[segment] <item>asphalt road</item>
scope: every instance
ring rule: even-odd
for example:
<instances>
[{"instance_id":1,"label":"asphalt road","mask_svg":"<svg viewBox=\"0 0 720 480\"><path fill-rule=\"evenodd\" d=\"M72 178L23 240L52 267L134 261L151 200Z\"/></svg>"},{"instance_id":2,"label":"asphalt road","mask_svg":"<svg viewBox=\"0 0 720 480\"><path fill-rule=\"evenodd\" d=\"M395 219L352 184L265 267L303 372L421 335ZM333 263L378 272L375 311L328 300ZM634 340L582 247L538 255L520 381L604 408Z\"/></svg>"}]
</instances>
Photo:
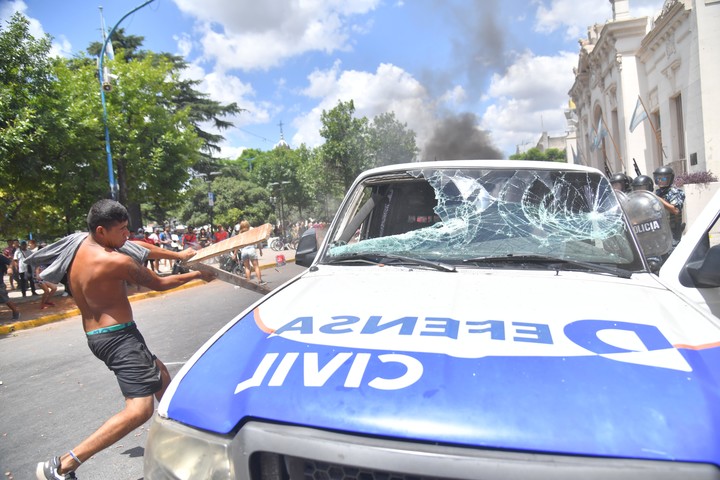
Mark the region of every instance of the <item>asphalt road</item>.
<instances>
[{"instance_id":1,"label":"asphalt road","mask_svg":"<svg viewBox=\"0 0 720 480\"><path fill-rule=\"evenodd\" d=\"M113 375L88 349L78 316L48 325L0 337L0 469L3 480L19 480L34 479L36 464L54 455L65 453L94 431L105 421L124 407L124 401ZM161 358L173 376L199 347L226 323L260 298L260 294L219 281L132 303L136 321L152 352ZM78 479L135 480L143 479L143 454L149 426L148 422L105 451L98 453L77 471ZM274 288L305 269L289 263L284 267L262 273Z\"/></svg>"}]
</instances>

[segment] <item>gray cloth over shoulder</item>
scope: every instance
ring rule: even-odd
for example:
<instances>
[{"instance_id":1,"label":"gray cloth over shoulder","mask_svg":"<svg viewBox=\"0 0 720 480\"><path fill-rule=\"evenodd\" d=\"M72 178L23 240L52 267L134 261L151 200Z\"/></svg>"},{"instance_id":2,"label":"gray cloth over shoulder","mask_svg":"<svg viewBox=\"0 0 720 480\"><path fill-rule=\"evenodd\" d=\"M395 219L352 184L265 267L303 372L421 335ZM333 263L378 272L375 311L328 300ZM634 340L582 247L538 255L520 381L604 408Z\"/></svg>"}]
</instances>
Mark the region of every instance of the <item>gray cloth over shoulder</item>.
<instances>
[{"instance_id":1,"label":"gray cloth over shoulder","mask_svg":"<svg viewBox=\"0 0 720 480\"><path fill-rule=\"evenodd\" d=\"M65 275L71 264L76 252L80 245L90 233L85 232L81 232L66 236L56 242L38 250L27 257L25 261L33 266L33 270L38 265L48 265L42 272L41 276L44 281L55 283L59 283ZM129 240L117 251L129 256L140 263L144 262L149 255L149 250Z\"/></svg>"}]
</instances>

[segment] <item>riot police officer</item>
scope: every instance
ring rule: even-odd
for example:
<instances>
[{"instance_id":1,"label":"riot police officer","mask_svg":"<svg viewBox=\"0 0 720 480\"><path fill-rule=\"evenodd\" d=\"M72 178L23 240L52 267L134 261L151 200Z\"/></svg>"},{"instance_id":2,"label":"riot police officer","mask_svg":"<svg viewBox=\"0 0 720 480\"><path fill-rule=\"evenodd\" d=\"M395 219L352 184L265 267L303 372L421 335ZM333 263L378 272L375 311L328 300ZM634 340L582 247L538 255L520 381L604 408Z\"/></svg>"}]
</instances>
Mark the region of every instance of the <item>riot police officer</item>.
<instances>
[{"instance_id":1,"label":"riot police officer","mask_svg":"<svg viewBox=\"0 0 720 480\"><path fill-rule=\"evenodd\" d=\"M613 174L610 178L610 182L614 190L620 191L624 193L629 193L631 190L631 185L630 178L624 173L621 172Z\"/></svg>"},{"instance_id":2,"label":"riot police officer","mask_svg":"<svg viewBox=\"0 0 720 480\"><path fill-rule=\"evenodd\" d=\"M685 225L682 221L682 210L684 206L685 199L685 195L684 191L676 187L672 186L675 176L673 169L668 166L660 166L653 173L655 184L658 186L654 193L659 197L670 217L670 225L672 232L675 246L680 241Z\"/></svg>"},{"instance_id":3,"label":"riot police officer","mask_svg":"<svg viewBox=\"0 0 720 480\"><path fill-rule=\"evenodd\" d=\"M646 190L652 192L654 187L654 183L652 178L646 175L638 175L632 182L632 191L642 190Z\"/></svg>"}]
</instances>

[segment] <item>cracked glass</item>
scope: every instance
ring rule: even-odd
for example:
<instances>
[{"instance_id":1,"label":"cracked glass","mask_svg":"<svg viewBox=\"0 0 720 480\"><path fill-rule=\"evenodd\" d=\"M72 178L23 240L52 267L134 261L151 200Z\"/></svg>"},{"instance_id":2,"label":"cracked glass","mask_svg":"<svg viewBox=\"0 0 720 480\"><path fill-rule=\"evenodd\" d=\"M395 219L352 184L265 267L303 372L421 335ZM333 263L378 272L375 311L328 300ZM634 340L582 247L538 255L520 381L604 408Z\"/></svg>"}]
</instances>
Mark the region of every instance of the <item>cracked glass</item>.
<instances>
[{"instance_id":1,"label":"cracked glass","mask_svg":"<svg viewBox=\"0 0 720 480\"><path fill-rule=\"evenodd\" d=\"M333 231L328 232L330 242L324 253L325 263L340 258L358 257L367 254L400 256L456 264L479 259L519 256L540 256L572 261L612 265L634 270L642 268L642 262L617 199L608 181L598 172L554 168L545 169L501 168L419 169L367 178L348 198Z\"/></svg>"}]
</instances>

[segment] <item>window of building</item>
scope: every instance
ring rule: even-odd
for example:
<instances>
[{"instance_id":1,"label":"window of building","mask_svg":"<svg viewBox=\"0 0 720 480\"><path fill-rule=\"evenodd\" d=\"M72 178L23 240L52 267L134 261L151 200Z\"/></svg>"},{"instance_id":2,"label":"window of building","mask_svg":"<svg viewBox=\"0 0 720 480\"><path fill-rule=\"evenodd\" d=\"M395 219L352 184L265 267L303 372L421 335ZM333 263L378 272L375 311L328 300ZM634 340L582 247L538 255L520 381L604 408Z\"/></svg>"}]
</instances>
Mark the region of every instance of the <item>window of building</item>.
<instances>
[{"instance_id":1,"label":"window of building","mask_svg":"<svg viewBox=\"0 0 720 480\"><path fill-rule=\"evenodd\" d=\"M659 111L651 112L652 122L656 129L655 132L656 136L654 148L654 158L658 159L655 166L659 166L663 164L662 130L661 120L660 116Z\"/></svg>"},{"instance_id":2,"label":"window of building","mask_svg":"<svg viewBox=\"0 0 720 480\"><path fill-rule=\"evenodd\" d=\"M685 160L686 156L685 149L685 137L683 116L682 99L681 93L670 99L671 115L674 124L675 146L675 157L679 160Z\"/></svg>"}]
</instances>

